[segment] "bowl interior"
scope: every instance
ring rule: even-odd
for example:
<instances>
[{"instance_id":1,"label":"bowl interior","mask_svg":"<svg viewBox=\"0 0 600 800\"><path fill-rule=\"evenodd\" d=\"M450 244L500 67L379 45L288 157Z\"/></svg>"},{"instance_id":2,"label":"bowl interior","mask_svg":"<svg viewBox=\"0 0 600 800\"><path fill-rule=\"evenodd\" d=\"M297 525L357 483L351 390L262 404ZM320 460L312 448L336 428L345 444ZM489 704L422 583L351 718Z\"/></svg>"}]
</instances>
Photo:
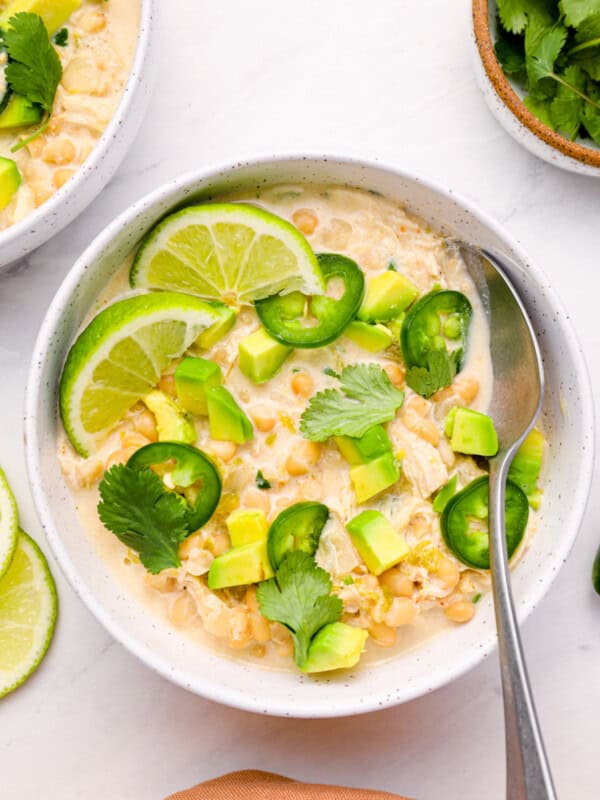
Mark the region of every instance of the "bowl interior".
<instances>
[{"instance_id":1,"label":"bowl interior","mask_svg":"<svg viewBox=\"0 0 600 800\"><path fill-rule=\"evenodd\" d=\"M298 674L265 671L220 655L185 638L138 603L110 573L95 552L78 519L55 456L57 429L57 388L60 372L69 344L97 294L144 232L169 210L198 196L206 199L223 192L273 183L301 181L350 185L376 191L405 204L444 233L459 237L498 253L510 261L510 272L530 311L544 358L548 385L543 415L550 448L544 478L545 494L538 534L514 573L513 586L520 618L530 612L547 588L565 558L578 529L590 485L593 436L592 409L585 365L567 318L541 272L532 266L495 224L446 191L418 179L376 165L328 158L265 159L207 173L189 175L154 193L115 221L88 249L70 273L51 306L39 336L29 378L26 425L29 472L36 503L51 546L77 593L112 634L153 668L180 685L215 700L254 711L293 716L338 716L372 710L411 699L434 689L472 667L494 648L495 634L491 597L482 599L480 612L468 626L449 628L417 650L401 653L388 662L365 667L340 677L313 679Z\"/></svg>"}]
</instances>

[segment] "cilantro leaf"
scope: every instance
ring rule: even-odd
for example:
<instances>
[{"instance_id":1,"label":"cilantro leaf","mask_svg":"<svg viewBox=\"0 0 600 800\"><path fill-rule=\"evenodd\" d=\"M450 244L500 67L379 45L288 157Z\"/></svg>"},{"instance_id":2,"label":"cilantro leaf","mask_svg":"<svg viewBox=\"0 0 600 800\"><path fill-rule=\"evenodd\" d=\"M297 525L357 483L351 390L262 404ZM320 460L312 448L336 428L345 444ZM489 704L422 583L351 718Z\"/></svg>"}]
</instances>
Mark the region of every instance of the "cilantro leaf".
<instances>
[{"instance_id":1,"label":"cilantro leaf","mask_svg":"<svg viewBox=\"0 0 600 800\"><path fill-rule=\"evenodd\" d=\"M498 15L503 26L507 31L514 33L522 33L525 29L529 21L534 18L550 22L552 19L550 11L550 5L547 0L497 0Z\"/></svg>"},{"instance_id":2,"label":"cilantro leaf","mask_svg":"<svg viewBox=\"0 0 600 800\"><path fill-rule=\"evenodd\" d=\"M63 26L54 36L54 43L58 46L63 47L67 46L69 39L69 30Z\"/></svg>"},{"instance_id":3,"label":"cilantro leaf","mask_svg":"<svg viewBox=\"0 0 600 800\"><path fill-rule=\"evenodd\" d=\"M305 666L311 639L326 625L337 621L341 618L343 607L341 599L331 593L332 584L329 574L323 569L317 566L310 555L301 551L294 551L285 556L274 578L268 581L260 583L257 589L257 595L261 613L269 620L282 624L291 632L294 643L294 659L300 670Z\"/></svg>"},{"instance_id":4,"label":"cilantro leaf","mask_svg":"<svg viewBox=\"0 0 600 800\"><path fill-rule=\"evenodd\" d=\"M262 490L269 490L272 486L271 482L264 477L262 470L258 470L256 474L255 482L257 487Z\"/></svg>"},{"instance_id":5,"label":"cilantro leaf","mask_svg":"<svg viewBox=\"0 0 600 800\"><path fill-rule=\"evenodd\" d=\"M554 123L551 116L550 106L551 100L538 100L530 96L526 96L523 100L525 106L543 123L552 130L554 130Z\"/></svg>"},{"instance_id":6,"label":"cilantro leaf","mask_svg":"<svg viewBox=\"0 0 600 800\"><path fill-rule=\"evenodd\" d=\"M507 33L499 27L498 33L498 37L495 44L495 52L505 74L513 76L520 81L525 75L525 57L524 46L522 37L518 37Z\"/></svg>"},{"instance_id":7,"label":"cilantro leaf","mask_svg":"<svg viewBox=\"0 0 600 800\"><path fill-rule=\"evenodd\" d=\"M576 45L569 51L572 61L580 66L593 80L600 81L600 11L595 15L588 18L579 26L575 36L575 41Z\"/></svg>"},{"instance_id":8,"label":"cilantro leaf","mask_svg":"<svg viewBox=\"0 0 600 800\"><path fill-rule=\"evenodd\" d=\"M556 88L554 81L547 80L555 77L554 68L557 60L567 39L567 29L562 25L557 23L551 26L536 22L531 22L526 29L525 38L526 68L529 81L529 93L536 99L546 99L554 95Z\"/></svg>"},{"instance_id":9,"label":"cilantro leaf","mask_svg":"<svg viewBox=\"0 0 600 800\"><path fill-rule=\"evenodd\" d=\"M577 28L588 18L593 15L600 13L600 4L598 0L560 0L560 7L564 15L565 21L568 25Z\"/></svg>"},{"instance_id":10,"label":"cilantro leaf","mask_svg":"<svg viewBox=\"0 0 600 800\"><path fill-rule=\"evenodd\" d=\"M137 552L143 565L150 573L155 574L166 568L175 568L180 566L178 551L179 544L189 535L186 507L177 494L166 489L160 477L149 468L137 469L122 464L114 466L106 472L99 488L102 502L97 506L101 522L126 545Z\"/></svg>"},{"instance_id":11,"label":"cilantro leaf","mask_svg":"<svg viewBox=\"0 0 600 800\"><path fill-rule=\"evenodd\" d=\"M582 112L582 122L588 134L596 143L600 145L600 108L595 107L588 103L585 103ZM600 88L589 81L587 91L589 96L600 104Z\"/></svg>"},{"instance_id":12,"label":"cilantro leaf","mask_svg":"<svg viewBox=\"0 0 600 800\"><path fill-rule=\"evenodd\" d=\"M50 115L57 88L62 76L62 67L58 56L51 44L47 30L40 16L24 11L11 17L8 28L4 32L3 37L10 59L6 69L6 77L13 91L23 96L32 103L38 104Z\"/></svg>"},{"instance_id":13,"label":"cilantro leaf","mask_svg":"<svg viewBox=\"0 0 600 800\"><path fill-rule=\"evenodd\" d=\"M428 398L441 389L451 384L457 372L461 356L461 350L456 350L449 354L447 350L431 350L427 355L427 367L413 367L408 370L406 377L406 384L421 396Z\"/></svg>"},{"instance_id":14,"label":"cilantro leaf","mask_svg":"<svg viewBox=\"0 0 600 800\"><path fill-rule=\"evenodd\" d=\"M394 386L383 369L378 364L358 364L345 367L339 377L342 391L326 389L313 397L301 417L300 429L306 438L316 441L323 441L332 436L343 436L360 437L370 428L377 424L391 420L404 401L404 393Z\"/></svg>"},{"instance_id":15,"label":"cilantro leaf","mask_svg":"<svg viewBox=\"0 0 600 800\"><path fill-rule=\"evenodd\" d=\"M557 92L550 105L550 114L554 128L572 140L576 139L580 126L581 118L584 101L581 96L575 93L570 86L583 93L586 87L586 77L582 69L576 65L571 65L564 70L562 76L569 86L562 83L558 85Z\"/></svg>"}]
</instances>

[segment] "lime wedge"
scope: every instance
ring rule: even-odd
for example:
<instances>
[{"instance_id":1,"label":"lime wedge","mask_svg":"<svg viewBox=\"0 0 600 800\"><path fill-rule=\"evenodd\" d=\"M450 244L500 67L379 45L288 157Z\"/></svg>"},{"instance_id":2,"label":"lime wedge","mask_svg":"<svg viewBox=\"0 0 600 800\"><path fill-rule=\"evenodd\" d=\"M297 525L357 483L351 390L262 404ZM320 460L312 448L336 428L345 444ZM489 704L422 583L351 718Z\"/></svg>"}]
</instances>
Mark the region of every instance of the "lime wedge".
<instances>
[{"instance_id":1,"label":"lime wedge","mask_svg":"<svg viewBox=\"0 0 600 800\"><path fill-rule=\"evenodd\" d=\"M18 524L18 513L16 503L13 495L5 476L4 472L0 468L0 579L7 570L12 559L17 540Z\"/></svg>"},{"instance_id":2,"label":"lime wedge","mask_svg":"<svg viewBox=\"0 0 600 800\"><path fill-rule=\"evenodd\" d=\"M45 557L35 542L25 532L19 531L15 553L8 569L0 581L0 698L22 684L35 670L42 660L49 646L55 626L58 606L56 588Z\"/></svg>"},{"instance_id":3,"label":"lime wedge","mask_svg":"<svg viewBox=\"0 0 600 800\"><path fill-rule=\"evenodd\" d=\"M168 292L160 292L132 297L116 302L98 314L80 335L69 352L60 384L60 413L70 441L81 455L86 456L96 448L99 442L132 406L156 386L162 373L171 362L182 355L203 332L222 320L223 305L212 305L190 295Z\"/></svg>"},{"instance_id":4,"label":"lime wedge","mask_svg":"<svg viewBox=\"0 0 600 800\"><path fill-rule=\"evenodd\" d=\"M296 290L309 294L321 294L324 289L323 278L316 258L309 244L294 226L279 217L251 205L222 203L188 207L169 216L152 230L140 247L131 270L130 281L133 287L158 288L189 292L205 298L223 299L244 304L282 292L286 293Z\"/></svg>"}]
</instances>

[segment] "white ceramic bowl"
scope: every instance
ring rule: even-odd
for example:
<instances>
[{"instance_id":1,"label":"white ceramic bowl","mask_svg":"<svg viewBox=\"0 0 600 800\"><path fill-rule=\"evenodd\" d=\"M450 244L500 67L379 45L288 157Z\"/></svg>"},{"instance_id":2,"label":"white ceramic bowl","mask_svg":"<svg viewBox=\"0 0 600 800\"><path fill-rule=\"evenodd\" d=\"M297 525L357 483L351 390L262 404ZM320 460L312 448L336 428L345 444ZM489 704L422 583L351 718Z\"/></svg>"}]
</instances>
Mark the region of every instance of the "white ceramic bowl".
<instances>
[{"instance_id":1,"label":"white ceramic bowl","mask_svg":"<svg viewBox=\"0 0 600 800\"><path fill-rule=\"evenodd\" d=\"M473 24L472 47L476 79L491 112L506 131L532 154L557 167L580 174L600 177L600 146L589 140L579 139L572 141L543 124L523 103L524 93L517 84L507 78L497 60L494 50L497 25L497 0L473 0L472 17Z\"/></svg>"},{"instance_id":2,"label":"white ceramic bowl","mask_svg":"<svg viewBox=\"0 0 600 800\"><path fill-rule=\"evenodd\" d=\"M520 620L529 614L547 590L569 552L581 521L591 481L594 437L591 392L584 360L568 318L546 279L497 223L450 191L412 175L373 163L317 156L270 158L191 173L162 187L127 210L94 241L71 270L50 306L35 347L26 396L26 433L28 470L35 502L50 545L77 594L113 636L149 666L177 684L213 700L255 712L300 717L341 716L365 712L408 701L458 677L494 650L496 637L490 596L483 599L477 616L469 625L449 628L420 648L373 667L365 666L343 677L314 679L295 673L271 672L240 663L192 643L133 600L98 558L77 516L55 456L57 429L57 390L61 369L70 343L97 294L145 232L168 211L195 198L209 199L225 191L296 181L344 184L375 190L406 204L444 233L457 236L512 259L510 273L529 308L545 360L548 389L543 421L549 438L544 501L539 530L531 548L515 570L513 583Z\"/></svg>"},{"instance_id":3,"label":"white ceramic bowl","mask_svg":"<svg viewBox=\"0 0 600 800\"><path fill-rule=\"evenodd\" d=\"M109 124L88 158L71 179L48 200L21 221L0 232L0 271L43 244L65 227L89 205L111 179L124 158L140 127L150 99L157 61L154 45L156 27L157 3L153 0L140 0L140 23L134 62L122 98Z\"/></svg>"}]
</instances>

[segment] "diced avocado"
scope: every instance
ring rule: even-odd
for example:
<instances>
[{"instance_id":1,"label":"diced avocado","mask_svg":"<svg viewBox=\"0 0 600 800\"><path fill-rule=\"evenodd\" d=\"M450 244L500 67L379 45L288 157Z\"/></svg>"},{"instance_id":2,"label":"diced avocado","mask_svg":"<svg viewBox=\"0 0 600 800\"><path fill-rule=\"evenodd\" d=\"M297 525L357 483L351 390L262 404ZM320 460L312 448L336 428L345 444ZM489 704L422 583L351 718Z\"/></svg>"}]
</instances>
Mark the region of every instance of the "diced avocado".
<instances>
[{"instance_id":1,"label":"diced avocado","mask_svg":"<svg viewBox=\"0 0 600 800\"><path fill-rule=\"evenodd\" d=\"M347 523L347 528L350 533L354 545L371 573L379 575L398 563L408 555L410 549L402 535L398 533L386 517L376 510L367 510L362 512Z\"/></svg>"},{"instance_id":2,"label":"diced avocado","mask_svg":"<svg viewBox=\"0 0 600 800\"><path fill-rule=\"evenodd\" d=\"M309 647L307 660L303 669L306 673L312 673L351 668L357 664L363 651L368 635L367 630L336 621L325 626L313 637Z\"/></svg>"},{"instance_id":3,"label":"diced avocado","mask_svg":"<svg viewBox=\"0 0 600 800\"><path fill-rule=\"evenodd\" d=\"M219 365L212 361L200 358L186 357L178 365L175 372L175 381L177 396L180 403L186 410L196 415L208 415L208 408L206 397L206 390L222 384L222 374Z\"/></svg>"},{"instance_id":4,"label":"diced avocado","mask_svg":"<svg viewBox=\"0 0 600 800\"><path fill-rule=\"evenodd\" d=\"M392 445L388 435L382 425L377 425L370 429L361 438L354 438L346 436L342 436L334 437L335 442L344 458L353 466L367 463L387 453L392 453Z\"/></svg>"},{"instance_id":5,"label":"diced avocado","mask_svg":"<svg viewBox=\"0 0 600 800\"><path fill-rule=\"evenodd\" d=\"M12 0L0 15L0 27L5 27L13 15L22 12L28 12L39 15L42 19L50 35L54 34L68 19L75 10L81 6L83 0Z\"/></svg>"},{"instance_id":6,"label":"diced avocado","mask_svg":"<svg viewBox=\"0 0 600 800\"><path fill-rule=\"evenodd\" d=\"M194 425L185 412L179 408L176 402L159 390L153 390L142 400L155 417L159 441L174 441L188 443L195 443L197 436Z\"/></svg>"},{"instance_id":7,"label":"diced avocado","mask_svg":"<svg viewBox=\"0 0 600 800\"><path fill-rule=\"evenodd\" d=\"M16 163L11 159L0 157L0 211L10 204L21 183L21 177Z\"/></svg>"},{"instance_id":8,"label":"diced avocado","mask_svg":"<svg viewBox=\"0 0 600 800\"><path fill-rule=\"evenodd\" d=\"M253 439L253 427L247 416L237 403L229 391L221 386L209 388L206 392L206 397L208 408L209 426L211 438L217 441L228 441L241 444Z\"/></svg>"},{"instance_id":9,"label":"diced avocado","mask_svg":"<svg viewBox=\"0 0 600 800\"><path fill-rule=\"evenodd\" d=\"M545 446L545 437L539 430L534 429L527 436L514 457L508 472L508 478L518 485L524 491L528 498L531 506L535 509L539 508L541 500L541 492L537 486L542 465Z\"/></svg>"},{"instance_id":10,"label":"diced avocado","mask_svg":"<svg viewBox=\"0 0 600 800\"><path fill-rule=\"evenodd\" d=\"M274 339L261 327L257 331L243 339L239 343L239 367L243 374L255 383L262 383L274 376L291 352L293 348L281 344Z\"/></svg>"},{"instance_id":11,"label":"diced avocado","mask_svg":"<svg viewBox=\"0 0 600 800\"><path fill-rule=\"evenodd\" d=\"M375 353L380 352L388 348L392 343L394 338L392 333L388 328L381 324L372 324L357 320L353 320L344 331L344 335L356 344L370 352Z\"/></svg>"},{"instance_id":12,"label":"diced avocado","mask_svg":"<svg viewBox=\"0 0 600 800\"><path fill-rule=\"evenodd\" d=\"M214 559L210 567L208 575L208 585L210 589L218 589L261 582L274 576L274 572L271 566L268 556L266 539L233 548Z\"/></svg>"},{"instance_id":13,"label":"diced avocado","mask_svg":"<svg viewBox=\"0 0 600 800\"><path fill-rule=\"evenodd\" d=\"M361 309L358 314L358 319L367 322L384 322L400 315L418 297L418 289L409 280L399 273L392 271L387 271L369 280L366 293Z\"/></svg>"},{"instance_id":14,"label":"diced avocado","mask_svg":"<svg viewBox=\"0 0 600 800\"><path fill-rule=\"evenodd\" d=\"M485 456L490 457L495 455L498 451L498 439L493 420L487 415L465 407L454 407L447 416L444 429L446 436L450 438L450 445L454 451L465 454Z\"/></svg>"},{"instance_id":15,"label":"diced avocado","mask_svg":"<svg viewBox=\"0 0 600 800\"><path fill-rule=\"evenodd\" d=\"M226 519L226 523L233 548L265 539L266 541L269 526L266 516L263 510L259 509L239 509L232 512Z\"/></svg>"},{"instance_id":16,"label":"diced avocado","mask_svg":"<svg viewBox=\"0 0 600 800\"><path fill-rule=\"evenodd\" d=\"M222 303L211 303L220 315L220 319L203 332L196 340L195 343L198 347L205 349L209 349L232 329L237 319L237 314L232 308Z\"/></svg>"},{"instance_id":17,"label":"diced avocado","mask_svg":"<svg viewBox=\"0 0 600 800\"><path fill-rule=\"evenodd\" d=\"M400 474L392 454L385 454L368 463L356 466L350 469L350 477L355 493L357 502L362 503L373 497L389 487L399 480Z\"/></svg>"},{"instance_id":18,"label":"diced avocado","mask_svg":"<svg viewBox=\"0 0 600 800\"><path fill-rule=\"evenodd\" d=\"M40 122L42 118L43 114L41 107L32 104L24 97L13 93L7 105L0 115L0 131L29 126Z\"/></svg>"}]
</instances>

